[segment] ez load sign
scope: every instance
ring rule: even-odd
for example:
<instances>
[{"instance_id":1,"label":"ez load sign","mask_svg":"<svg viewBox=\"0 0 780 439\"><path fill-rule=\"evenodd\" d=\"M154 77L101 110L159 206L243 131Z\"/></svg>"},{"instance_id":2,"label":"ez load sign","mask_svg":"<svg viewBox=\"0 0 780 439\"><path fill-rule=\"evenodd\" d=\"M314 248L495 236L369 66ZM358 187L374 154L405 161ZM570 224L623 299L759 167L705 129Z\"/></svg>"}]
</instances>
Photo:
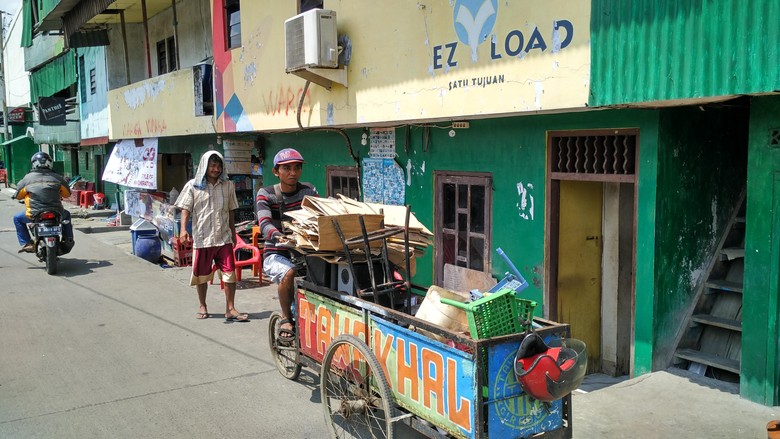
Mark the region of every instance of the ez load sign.
<instances>
[{"instance_id":1,"label":"ez load sign","mask_svg":"<svg viewBox=\"0 0 780 439\"><path fill-rule=\"evenodd\" d=\"M571 44L574 34L574 26L571 21L563 19L554 20L548 28L540 30L538 26L524 32L518 29L511 29L504 32L494 31L499 8L498 0L457 0L453 8L453 24L458 40L434 46L432 64L434 70L445 68L450 69L458 66L459 59L456 52L460 44L469 47L471 62L478 62L478 47L490 37L490 58L494 61L507 57L523 58L535 51L544 52L549 49L555 53ZM528 18L518 17L518 23L526 22ZM551 36L546 40L543 33Z\"/></svg>"}]
</instances>

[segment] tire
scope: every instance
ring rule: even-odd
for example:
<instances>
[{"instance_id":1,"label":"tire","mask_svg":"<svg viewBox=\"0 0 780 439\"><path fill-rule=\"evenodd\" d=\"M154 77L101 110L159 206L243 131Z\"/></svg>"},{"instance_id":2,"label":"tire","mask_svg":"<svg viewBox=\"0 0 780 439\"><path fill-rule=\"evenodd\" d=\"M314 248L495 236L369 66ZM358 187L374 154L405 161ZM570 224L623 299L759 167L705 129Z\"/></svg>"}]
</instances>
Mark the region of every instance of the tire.
<instances>
[{"instance_id":1,"label":"tire","mask_svg":"<svg viewBox=\"0 0 780 439\"><path fill-rule=\"evenodd\" d=\"M341 335L330 344L323 359L321 374L321 394L325 418L331 438L394 438L393 418L395 411L391 390L380 363L364 342L352 335ZM344 363L357 367L339 367Z\"/></svg>"},{"instance_id":2,"label":"tire","mask_svg":"<svg viewBox=\"0 0 780 439\"><path fill-rule=\"evenodd\" d=\"M46 270L49 275L53 275L57 273L57 255L56 246L54 247L44 247L45 254Z\"/></svg>"},{"instance_id":3,"label":"tire","mask_svg":"<svg viewBox=\"0 0 780 439\"><path fill-rule=\"evenodd\" d=\"M280 312L274 311L269 319L268 334L268 338L270 350L276 366L281 375L290 380L296 380L300 374L302 366L299 360L299 353L297 343L290 345L282 344L277 340L276 335L279 323L283 318Z\"/></svg>"}]
</instances>

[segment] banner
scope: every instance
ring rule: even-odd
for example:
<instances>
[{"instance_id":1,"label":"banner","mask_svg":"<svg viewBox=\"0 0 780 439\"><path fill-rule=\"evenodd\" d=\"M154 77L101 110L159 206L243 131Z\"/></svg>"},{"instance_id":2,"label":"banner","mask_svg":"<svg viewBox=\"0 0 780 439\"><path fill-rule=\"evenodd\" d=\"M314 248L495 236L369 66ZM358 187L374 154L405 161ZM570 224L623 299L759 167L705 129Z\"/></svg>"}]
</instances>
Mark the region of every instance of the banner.
<instances>
[{"instance_id":1,"label":"banner","mask_svg":"<svg viewBox=\"0 0 780 439\"><path fill-rule=\"evenodd\" d=\"M136 146L136 140L122 140L115 145L102 176L102 180L130 187L145 189L157 189L157 173L158 139L153 137L148 139L142 139L142 146Z\"/></svg>"},{"instance_id":2,"label":"banner","mask_svg":"<svg viewBox=\"0 0 780 439\"><path fill-rule=\"evenodd\" d=\"M124 212L129 215L145 219L155 225L159 232L163 241L169 244L174 236L175 230L175 209L173 205L167 203L164 198L149 193L131 190L126 190L124 193L125 197Z\"/></svg>"},{"instance_id":3,"label":"banner","mask_svg":"<svg viewBox=\"0 0 780 439\"><path fill-rule=\"evenodd\" d=\"M39 118L39 123L46 126L57 125L61 126L66 124L66 103L65 98L53 97L40 97L38 102Z\"/></svg>"}]
</instances>

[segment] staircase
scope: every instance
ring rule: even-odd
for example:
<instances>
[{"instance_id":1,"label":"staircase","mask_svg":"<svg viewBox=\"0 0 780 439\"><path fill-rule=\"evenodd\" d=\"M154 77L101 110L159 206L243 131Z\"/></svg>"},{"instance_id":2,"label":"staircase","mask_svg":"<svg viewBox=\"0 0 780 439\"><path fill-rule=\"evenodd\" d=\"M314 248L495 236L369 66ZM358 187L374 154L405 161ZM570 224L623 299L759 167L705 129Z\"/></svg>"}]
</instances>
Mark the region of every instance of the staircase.
<instances>
[{"instance_id":1,"label":"staircase","mask_svg":"<svg viewBox=\"0 0 780 439\"><path fill-rule=\"evenodd\" d=\"M688 319L686 329L674 354L674 365L702 375L730 382L739 382L742 327L742 305L745 229L745 195L744 190L739 199L738 207L733 213L724 235L721 239L705 284L695 299L696 303Z\"/></svg>"}]
</instances>

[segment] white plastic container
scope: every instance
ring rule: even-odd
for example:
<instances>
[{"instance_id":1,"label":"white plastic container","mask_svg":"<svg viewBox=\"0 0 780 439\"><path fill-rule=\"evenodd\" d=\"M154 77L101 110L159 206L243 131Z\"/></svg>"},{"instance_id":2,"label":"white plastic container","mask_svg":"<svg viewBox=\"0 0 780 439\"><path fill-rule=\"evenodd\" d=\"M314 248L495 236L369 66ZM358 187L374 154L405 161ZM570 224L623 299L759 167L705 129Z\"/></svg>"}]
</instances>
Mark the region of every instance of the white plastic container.
<instances>
[{"instance_id":1,"label":"white plastic container","mask_svg":"<svg viewBox=\"0 0 780 439\"><path fill-rule=\"evenodd\" d=\"M436 286L431 286L428 290L425 298L422 302L415 316L425 321L456 332L462 332L469 333L468 318L466 312L462 309L441 303L441 298L449 299L465 303L470 302L467 293L460 293ZM444 342L447 342L444 338L418 328L416 331L422 333L431 338Z\"/></svg>"}]
</instances>

